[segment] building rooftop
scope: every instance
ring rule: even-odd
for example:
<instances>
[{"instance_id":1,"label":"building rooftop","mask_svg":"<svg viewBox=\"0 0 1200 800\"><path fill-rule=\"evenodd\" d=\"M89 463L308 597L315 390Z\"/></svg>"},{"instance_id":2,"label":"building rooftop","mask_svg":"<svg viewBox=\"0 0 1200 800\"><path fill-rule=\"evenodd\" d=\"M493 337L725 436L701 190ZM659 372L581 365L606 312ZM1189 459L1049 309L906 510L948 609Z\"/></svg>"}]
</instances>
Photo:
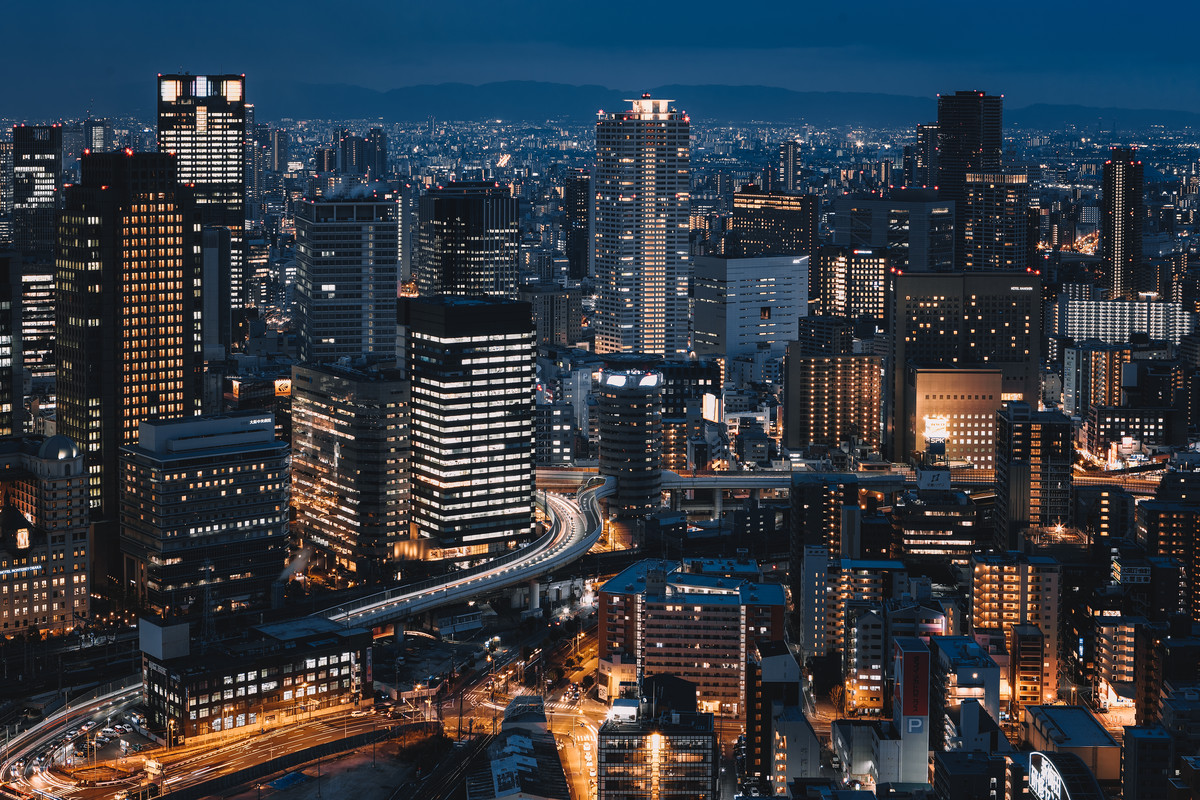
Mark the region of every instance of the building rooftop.
<instances>
[{"instance_id":1,"label":"building rooftop","mask_svg":"<svg viewBox=\"0 0 1200 800\"><path fill-rule=\"evenodd\" d=\"M1058 749L1089 747L1116 747L1117 743L1091 712L1083 706L1026 705L1025 710L1026 717L1033 720L1034 725L1046 731Z\"/></svg>"},{"instance_id":2,"label":"building rooftop","mask_svg":"<svg viewBox=\"0 0 1200 800\"><path fill-rule=\"evenodd\" d=\"M612 594L641 594L660 599L685 597L698 604L717 605L733 604L750 605L784 605L785 593L781 585L750 582L739 578L727 578L723 576L681 572L678 562L654 559L647 559L630 566L604 584L600 591ZM661 575L661 579L653 577L652 573Z\"/></svg>"}]
</instances>

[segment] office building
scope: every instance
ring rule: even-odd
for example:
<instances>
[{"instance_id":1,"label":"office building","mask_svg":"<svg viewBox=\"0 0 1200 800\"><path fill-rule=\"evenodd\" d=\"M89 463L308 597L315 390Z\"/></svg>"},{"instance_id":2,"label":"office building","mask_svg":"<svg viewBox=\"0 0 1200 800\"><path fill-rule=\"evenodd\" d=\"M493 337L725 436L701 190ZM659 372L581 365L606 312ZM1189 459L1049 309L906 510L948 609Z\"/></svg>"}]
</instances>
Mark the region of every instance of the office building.
<instances>
[{"instance_id":1,"label":"office building","mask_svg":"<svg viewBox=\"0 0 1200 800\"><path fill-rule=\"evenodd\" d=\"M15 253L0 253L0 436L8 436L21 431L22 405L23 366L21 324L22 310L22 295L20 277L21 263Z\"/></svg>"},{"instance_id":2,"label":"office building","mask_svg":"<svg viewBox=\"0 0 1200 800\"><path fill-rule=\"evenodd\" d=\"M601 114L596 127L596 168L594 174L593 266L599 296L595 312L596 353L630 352L665 355L685 355L692 349L689 322L690 257L689 253L690 119L672 107L670 101L646 96L630 101L631 109Z\"/></svg>"},{"instance_id":3,"label":"office building","mask_svg":"<svg viewBox=\"0 0 1200 800\"><path fill-rule=\"evenodd\" d=\"M1110 153L1110 157L1103 165L1102 176L1101 243L1107 298L1114 300L1134 300L1142 287L1137 285L1136 273L1143 260L1143 232L1146 215L1144 199L1144 167L1134 148L1114 147Z\"/></svg>"},{"instance_id":4,"label":"office building","mask_svg":"<svg viewBox=\"0 0 1200 800\"><path fill-rule=\"evenodd\" d=\"M856 320L866 318L882 326L887 310L887 291L888 259L884 250L854 249L831 245L820 248L815 282L821 313Z\"/></svg>"},{"instance_id":5,"label":"office building","mask_svg":"<svg viewBox=\"0 0 1200 800\"><path fill-rule=\"evenodd\" d=\"M82 452L65 436L35 436L0 436L0 635L8 637L21 632L64 633L87 623L89 616L90 582L89 558L91 545L86 465Z\"/></svg>"},{"instance_id":6,"label":"office building","mask_svg":"<svg viewBox=\"0 0 1200 800\"><path fill-rule=\"evenodd\" d=\"M723 716L743 717L748 663L757 641L783 642L785 594L781 585L729 580L718 575L682 571L677 562L646 560L634 564L605 583L599 591L599 655L601 676L606 675L604 664L619 656L621 661L636 664L642 680L655 675L675 675L694 684L699 710ZM609 697L616 695L615 687L609 686Z\"/></svg>"},{"instance_id":7,"label":"office building","mask_svg":"<svg viewBox=\"0 0 1200 800\"><path fill-rule=\"evenodd\" d=\"M782 256L734 259L702 256L695 260L694 288L695 350L700 357L727 358L764 351L781 356L787 343L797 338L797 320L808 312L809 257Z\"/></svg>"},{"instance_id":8,"label":"office building","mask_svg":"<svg viewBox=\"0 0 1200 800\"><path fill-rule=\"evenodd\" d=\"M953 270L953 246L956 208L952 203L938 198L937 193L932 189L893 190L889 199L866 197L858 198L847 197L836 200L832 244L852 252L867 250L886 255L888 266L904 271L929 271L948 272Z\"/></svg>"},{"instance_id":9,"label":"office building","mask_svg":"<svg viewBox=\"0 0 1200 800\"><path fill-rule=\"evenodd\" d=\"M600 372L599 385L595 392L599 416L599 474L616 479L615 491L607 498L609 513L623 521L644 516L660 508L662 504L661 489L663 418L663 374L639 369L607 369Z\"/></svg>"},{"instance_id":10,"label":"office building","mask_svg":"<svg viewBox=\"0 0 1200 800\"><path fill-rule=\"evenodd\" d=\"M979 91L957 91L954 95L938 95L938 119L937 184L939 199L953 202L960 215L967 203L967 173L992 173L1000 171L1002 164L1002 115L1003 97L989 95ZM955 268L963 269L965 242L963 226L957 226L955 240Z\"/></svg>"},{"instance_id":11,"label":"office building","mask_svg":"<svg viewBox=\"0 0 1200 800\"><path fill-rule=\"evenodd\" d=\"M693 800L717 800L720 746L712 714L689 711L661 713L648 709L621 710L604 721L597 734L597 800L653 800L657 798L678 797Z\"/></svg>"},{"instance_id":12,"label":"office building","mask_svg":"<svg viewBox=\"0 0 1200 800\"><path fill-rule=\"evenodd\" d=\"M539 467L567 467L571 465L575 432L572 423L572 407L567 404L538 403L535 407L535 464Z\"/></svg>"},{"instance_id":13,"label":"office building","mask_svg":"<svg viewBox=\"0 0 1200 800\"><path fill-rule=\"evenodd\" d=\"M531 306L537 346L551 346L574 347L582 338L582 291L576 287L564 287L554 283L526 284L519 289L517 299Z\"/></svg>"},{"instance_id":14,"label":"office building","mask_svg":"<svg viewBox=\"0 0 1200 800\"><path fill-rule=\"evenodd\" d=\"M955 713L965 701L976 701L994 722L1000 720L1001 667L973 637L965 635L943 635L929 637L931 673L931 689L930 717L933 727L930 743L933 749L950 749L950 742L946 741L946 715Z\"/></svg>"},{"instance_id":15,"label":"office building","mask_svg":"<svg viewBox=\"0 0 1200 800\"><path fill-rule=\"evenodd\" d=\"M198 412L203 363L200 319L202 298L198 252L200 221L189 191L180 184L173 155L125 152L83 156L81 184L68 188L60 218L56 308L57 398L57 431L77 442L87 461L90 499L97 519L112 522L97 534L97 568L119 575L117 530L120 485L119 448L137 443L141 419L190 415ZM122 244L135 238L140 242L136 249ZM99 583L105 573L92 576Z\"/></svg>"},{"instance_id":16,"label":"office building","mask_svg":"<svg viewBox=\"0 0 1200 800\"><path fill-rule=\"evenodd\" d=\"M779 186L783 192L795 194L802 192L804 187L802 156L802 142L791 140L780 143L779 152Z\"/></svg>"},{"instance_id":17,"label":"office building","mask_svg":"<svg viewBox=\"0 0 1200 800\"><path fill-rule=\"evenodd\" d=\"M290 154L290 132L285 129L274 129L271 134L272 171L278 174L289 172L288 165Z\"/></svg>"},{"instance_id":18,"label":"office building","mask_svg":"<svg viewBox=\"0 0 1200 800\"><path fill-rule=\"evenodd\" d=\"M938 164L939 127L936 123L921 123L917 125L914 166L913 173L907 182L909 186L933 189L937 187L939 175Z\"/></svg>"},{"instance_id":19,"label":"office building","mask_svg":"<svg viewBox=\"0 0 1200 800\"><path fill-rule=\"evenodd\" d=\"M1007 789L1007 772L1005 756L978 751L953 750L949 751L935 751L933 755L933 800L1006 800L1008 796Z\"/></svg>"},{"instance_id":20,"label":"office building","mask_svg":"<svg viewBox=\"0 0 1200 800\"><path fill-rule=\"evenodd\" d=\"M907 563L944 564L948 561L962 565L966 564L970 555L988 544L981 530L981 517L978 507L969 495L962 491L945 489L923 489L901 493L893 503L891 518L898 533L898 555Z\"/></svg>"},{"instance_id":21,"label":"office building","mask_svg":"<svg viewBox=\"0 0 1200 800\"><path fill-rule=\"evenodd\" d=\"M785 362L784 405L784 444L790 450L796 451L810 446L837 447L843 442L858 441L877 451L881 444L882 359L877 356L815 352L802 342L788 344Z\"/></svg>"},{"instance_id":22,"label":"office building","mask_svg":"<svg viewBox=\"0 0 1200 800\"><path fill-rule=\"evenodd\" d=\"M1086 417L1092 405L1116 406L1122 404L1122 374L1124 365L1133 359L1135 351L1131 344L1107 344L1093 339L1068 346L1063 351L1063 407L1066 414L1076 417Z\"/></svg>"},{"instance_id":23,"label":"office building","mask_svg":"<svg viewBox=\"0 0 1200 800\"><path fill-rule=\"evenodd\" d=\"M1001 369L917 367L910 363L907 369L904 404L910 416L905 427L910 436L910 449L904 453L906 458L919 453L929 463L990 469L994 467L996 440L995 414L1002 405L1003 373Z\"/></svg>"},{"instance_id":24,"label":"office building","mask_svg":"<svg viewBox=\"0 0 1200 800\"><path fill-rule=\"evenodd\" d=\"M1038 277L1024 274L1018 280L1010 273L906 273L895 276L890 318L891 366L889 397L891 405L885 437L893 460L905 460L915 449L915 431L908 426L914 415L908 404L906 385L912 374L906 365L1001 370L1000 395L991 409L970 412L991 414L1006 400L1032 401L1040 391L1039 367L1042 346L1041 295ZM971 391L970 396L983 395L983 391ZM949 394L969 394L962 389Z\"/></svg>"},{"instance_id":25,"label":"office building","mask_svg":"<svg viewBox=\"0 0 1200 800\"><path fill-rule=\"evenodd\" d=\"M798 332L795 352L799 355L839 355L852 354L854 350L854 324L846 318L824 315L814 315L800 318L797 323Z\"/></svg>"},{"instance_id":26,"label":"office building","mask_svg":"<svg viewBox=\"0 0 1200 800\"><path fill-rule=\"evenodd\" d=\"M407 368L412 383L413 521L415 532L433 548L429 557L458 559L486 555L527 540L533 536L535 347L530 305L518 302L445 297L406 300L402 312L408 327Z\"/></svg>"},{"instance_id":27,"label":"office building","mask_svg":"<svg viewBox=\"0 0 1200 800\"><path fill-rule=\"evenodd\" d=\"M404 560L412 555L405 547L409 539L409 386L399 370L333 365L300 364L292 368L292 502L300 545L314 549L314 558L334 583L341 585L383 584L396 580Z\"/></svg>"},{"instance_id":28,"label":"office building","mask_svg":"<svg viewBox=\"0 0 1200 800\"><path fill-rule=\"evenodd\" d=\"M13 238L16 250L24 258L42 262L52 261L55 256L55 223L63 186L62 145L62 125L36 126L16 125L12 130L12 192Z\"/></svg>"},{"instance_id":29,"label":"office building","mask_svg":"<svg viewBox=\"0 0 1200 800\"><path fill-rule=\"evenodd\" d=\"M1026 402L1008 403L995 414L995 482L996 500L994 516L997 547L1002 550L1015 549L1019 533L1029 528L1051 529L1069 523L1074 449L1071 420L1059 411L1036 411Z\"/></svg>"},{"instance_id":30,"label":"office building","mask_svg":"<svg viewBox=\"0 0 1200 800\"><path fill-rule=\"evenodd\" d=\"M958 222L961 232L962 251L959 260L964 271L1010 271L1025 272L1030 265L1030 235L1029 226L1030 188L1026 174L970 171L966 174L964 202L959 209Z\"/></svg>"},{"instance_id":31,"label":"office building","mask_svg":"<svg viewBox=\"0 0 1200 800\"><path fill-rule=\"evenodd\" d=\"M297 276L295 286L295 302L299 326L300 356L303 361L328 362L367 355L393 361L396 351L396 293L398 280L396 202L370 197L305 198L297 203L295 216Z\"/></svg>"},{"instance_id":32,"label":"office building","mask_svg":"<svg viewBox=\"0 0 1200 800\"><path fill-rule=\"evenodd\" d=\"M1041 751L1031 755L1031 770L1034 755L1053 754L1057 755L1070 754L1077 756L1097 780L1103 782L1120 780L1121 753L1119 745L1098 718L1086 707L1079 705L1047 705L1025 706L1021 722L1024 742L1034 751ZM1034 789L1033 797L1046 797L1046 792ZM1074 798L1077 794L1063 785L1067 797ZM1030 780L1031 787L1036 781L1031 773ZM1091 794L1079 794L1080 797L1091 798Z\"/></svg>"},{"instance_id":33,"label":"office building","mask_svg":"<svg viewBox=\"0 0 1200 800\"><path fill-rule=\"evenodd\" d=\"M1073 299L1061 293L1056 304L1047 310L1052 316L1047 320L1046 335L1070 339L1077 342L1093 339L1108 343L1121 344L1128 343L1134 334L1144 334L1153 340L1166 340L1176 345L1196 328L1196 315L1178 303L1130 300L1097 300Z\"/></svg>"},{"instance_id":34,"label":"office building","mask_svg":"<svg viewBox=\"0 0 1200 800\"><path fill-rule=\"evenodd\" d=\"M1031 624L1036 626L1043 635L1042 676L1043 703L1057 700L1059 668L1059 632L1061 600L1060 594L1062 566L1054 558L1009 552L992 554L977 553L970 557L970 600L971 628L975 633L990 630L1005 636L1009 652L1013 654L1012 636L1017 625Z\"/></svg>"},{"instance_id":35,"label":"office building","mask_svg":"<svg viewBox=\"0 0 1200 800\"><path fill-rule=\"evenodd\" d=\"M114 148L114 136L112 127L107 119L92 119L88 118L82 125L84 151L95 153L108 151Z\"/></svg>"},{"instance_id":36,"label":"office building","mask_svg":"<svg viewBox=\"0 0 1200 800\"><path fill-rule=\"evenodd\" d=\"M1122 800L1154 800L1171 797L1167 779L1175 774L1172 768L1173 752L1173 742L1167 731L1161 727L1125 726L1121 744L1121 770Z\"/></svg>"},{"instance_id":37,"label":"office building","mask_svg":"<svg viewBox=\"0 0 1200 800\"><path fill-rule=\"evenodd\" d=\"M316 616L254 626L239 639L192 651L187 622L170 623L143 618L138 622L143 675L141 701L146 709L147 725L172 746L260 735L263 729L297 723L336 709L345 714L372 698L371 630L345 626Z\"/></svg>"},{"instance_id":38,"label":"office building","mask_svg":"<svg viewBox=\"0 0 1200 800\"><path fill-rule=\"evenodd\" d=\"M565 249L568 260L568 278L573 281L579 281L591 274L591 212L593 200L591 188L591 173L586 170L576 170L567 175L564 181L563 194Z\"/></svg>"},{"instance_id":39,"label":"office building","mask_svg":"<svg viewBox=\"0 0 1200 800\"><path fill-rule=\"evenodd\" d=\"M740 259L774 255L815 256L819 236L818 221L818 198L814 195L801 195L764 191L753 185L747 185L733 195L733 207L729 222L731 238L727 254Z\"/></svg>"},{"instance_id":40,"label":"office building","mask_svg":"<svg viewBox=\"0 0 1200 800\"><path fill-rule=\"evenodd\" d=\"M36 260L26 260L20 266L20 330L22 357L25 374L31 381L35 391L52 384L56 374L56 359L55 336L57 290L55 280L56 267L53 260L42 261Z\"/></svg>"},{"instance_id":41,"label":"office building","mask_svg":"<svg viewBox=\"0 0 1200 800\"><path fill-rule=\"evenodd\" d=\"M388 168L388 138L386 132L380 127L371 127L367 133L364 143L364 159L362 172L371 180L375 181L386 180L389 173Z\"/></svg>"},{"instance_id":42,"label":"office building","mask_svg":"<svg viewBox=\"0 0 1200 800\"><path fill-rule=\"evenodd\" d=\"M508 187L492 182L458 182L430 190L419 199L418 252L415 278L421 296L448 295L516 300L519 283L519 224L518 201Z\"/></svg>"},{"instance_id":43,"label":"office building","mask_svg":"<svg viewBox=\"0 0 1200 800\"><path fill-rule=\"evenodd\" d=\"M159 74L158 79L158 150L176 155L179 182L192 186L204 227L224 226L231 231L231 283L227 295L222 286L222 294L235 309L252 305L247 288L252 274L247 273L245 253L245 147L248 134L244 75L221 75Z\"/></svg>"},{"instance_id":44,"label":"office building","mask_svg":"<svg viewBox=\"0 0 1200 800\"><path fill-rule=\"evenodd\" d=\"M272 415L248 411L225 415L141 420L138 442L121 450L121 544L126 588L152 613L165 616L196 615L261 610L269 605L271 584L279 579L287 560L290 478L288 444L276 439Z\"/></svg>"},{"instance_id":45,"label":"office building","mask_svg":"<svg viewBox=\"0 0 1200 800\"><path fill-rule=\"evenodd\" d=\"M1136 539L1152 554L1172 557L1182 563L1186 572L1189 610L1193 619L1200 619L1200 549L1197 545L1196 532L1200 527L1200 474L1173 471L1165 474L1155 490L1155 497L1136 503Z\"/></svg>"}]
</instances>

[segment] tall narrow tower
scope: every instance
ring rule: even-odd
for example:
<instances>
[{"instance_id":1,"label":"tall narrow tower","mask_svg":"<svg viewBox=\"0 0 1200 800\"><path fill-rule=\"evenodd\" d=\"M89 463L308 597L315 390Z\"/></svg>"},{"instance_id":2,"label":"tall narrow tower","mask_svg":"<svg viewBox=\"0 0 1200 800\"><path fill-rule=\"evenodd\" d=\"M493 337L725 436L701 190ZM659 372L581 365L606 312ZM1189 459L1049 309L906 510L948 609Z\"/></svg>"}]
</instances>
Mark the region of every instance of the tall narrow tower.
<instances>
[{"instance_id":1,"label":"tall narrow tower","mask_svg":"<svg viewBox=\"0 0 1200 800\"><path fill-rule=\"evenodd\" d=\"M600 112L596 130L595 215L593 234L594 262L598 287L596 350L601 353L622 352L675 355L690 351L689 312L689 287L691 266L688 254L690 171L689 117L671 107L671 101L644 97L631 101L631 109L613 113Z\"/></svg>"},{"instance_id":2,"label":"tall narrow tower","mask_svg":"<svg viewBox=\"0 0 1200 800\"><path fill-rule=\"evenodd\" d=\"M999 173L1002 165L1002 96L992 96L980 91L959 91L952 95L938 95L937 164L939 199L955 201L955 213L961 218L967 195L967 173ZM963 225L956 227L955 246L955 266L960 269L964 256Z\"/></svg>"},{"instance_id":3,"label":"tall narrow tower","mask_svg":"<svg viewBox=\"0 0 1200 800\"><path fill-rule=\"evenodd\" d=\"M193 185L195 199L205 227L224 226L231 232L231 286L221 291L235 309L248 306L246 263L244 250L245 206L245 170L247 122L244 75L158 75L158 145L160 152L176 154L179 182Z\"/></svg>"},{"instance_id":4,"label":"tall narrow tower","mask_svg":"<svg viewBox=\"0 0 1200 800\"><path fill-rule=\"evenodd\" d=\"M1134 284L1135 271L1142 253L1142 237L1145 212L1143 197L1144 170L1134 148L1112 148L1109 160L1103 165L1103 178L1101 246L1103 250L1105 277L1110 299L1130 299L1136 294L1137 288Z\"/></svg>"}]
</instances>

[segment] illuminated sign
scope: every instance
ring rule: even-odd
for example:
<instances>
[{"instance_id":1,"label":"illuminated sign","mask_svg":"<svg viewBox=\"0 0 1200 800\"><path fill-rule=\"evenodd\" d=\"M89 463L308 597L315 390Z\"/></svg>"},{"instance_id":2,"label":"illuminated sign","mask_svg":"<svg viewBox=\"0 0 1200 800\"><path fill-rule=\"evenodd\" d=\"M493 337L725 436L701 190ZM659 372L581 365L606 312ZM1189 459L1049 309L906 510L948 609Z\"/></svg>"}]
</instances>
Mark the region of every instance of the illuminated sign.
<instances>
[{"instance_id":1,"label":"illuminated sign","mask_svg":"<svg viewBox=\"0 0 1200 800\"><path fill-rule=\"evenodd\" d=\"M945 415L927 415L923 418L925 427L924 432L924 436L926 440L944 440L948 438L949 417Z\"/></svg>"},{"instance_id":2,"label":"illuminated sign","mask_svg":"<svg viewBox=\"0 0 1200 800\"><path fill-rule=\"evenodd\" d=\"M290 378L281 378L274 381L275 394L277 397L282 396L290 396L292 389L292 382Z\"/></svg>"},{"instance_id":3,"label":"illuminated sign","mask_svg":"<svg viewBox=\"0 0 1200 800\"><path fill-rule=\"evenodd\" d=\"M1033 291L1034 287L1030 286L1010 286L1010 291Z\"/></svg>"},{"instance_id":4,"label":"illuminated sign","mask_svg":"<svg viewBox=\"0 0 1200 800\"><path fill-rule=\"evenodd\" d=\"M1030 768L1028 780L1029 791L1036 800L1069 800L1069 794L1064 790L1062 777L1052 762L1041 753L1035 752L1030 755Z\"/></svg>"},{"instance_id":5,"label":"illuminated sign","mask_svg":"<svg viewBox=\"0 0 1200 800\"><path fill-rule=\"evenodd\" d=\"M21 528L16 531L16 545L18 550L28 549L30 545L30 533L28 528Z\"/></svg>"}]
</instances>

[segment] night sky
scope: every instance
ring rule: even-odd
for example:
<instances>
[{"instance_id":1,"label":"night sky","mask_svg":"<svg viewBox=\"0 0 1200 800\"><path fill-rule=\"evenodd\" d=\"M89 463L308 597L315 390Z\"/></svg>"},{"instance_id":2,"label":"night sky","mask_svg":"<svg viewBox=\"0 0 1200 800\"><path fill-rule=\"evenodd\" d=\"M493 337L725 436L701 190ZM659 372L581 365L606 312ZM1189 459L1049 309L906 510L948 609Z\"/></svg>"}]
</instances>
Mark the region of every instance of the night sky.
<instances>
[{"instance_id":1,"label":"night sky","mask_svg":"<svg viewBox=\"0 0 1200 800\"><path fill-rule=\"evenodd\" d=\"M1188 2L1162 4L1018 2L913 4L905 2L721 2L681 3L475 0L257 3L252 0L104 5L80 0L5 4L7 34L0 58L7 79L0 95L0 115L80 115L92 98L99 114L153 107L153 76L159 72L244 72L257 87L298 83L348 83L375 89L455 81L475 84L512 79L598 84L618 89L669 84L757 84L809 91L870 91L921 96L971 87L1004 94L1010 108L1039 103L1200 110L1200 90L1194 48L1200 5Z\"/></svg>"}]
</instances>

